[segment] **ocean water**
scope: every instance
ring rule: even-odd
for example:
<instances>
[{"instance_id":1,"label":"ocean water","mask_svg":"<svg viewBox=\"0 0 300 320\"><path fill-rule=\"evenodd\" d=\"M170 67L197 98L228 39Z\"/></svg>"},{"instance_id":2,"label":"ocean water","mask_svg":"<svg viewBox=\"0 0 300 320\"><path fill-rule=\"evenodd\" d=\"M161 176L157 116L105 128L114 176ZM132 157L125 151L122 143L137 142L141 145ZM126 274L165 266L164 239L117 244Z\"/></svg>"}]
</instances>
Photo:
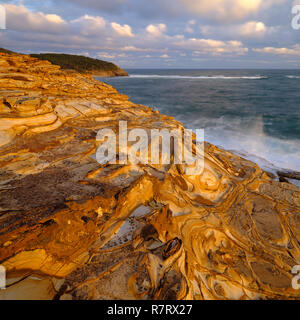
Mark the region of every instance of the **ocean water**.
<instances>
[{"instance_id":1,"label":"ocean water","mask_svg":"<svg viewBox=\"0 0 300 320\"><path fill-rule=\"evenodd\" d=\"M300 70L162 70L148 70L129 70L130 77L104 78L96 78L113 86L121 93L128 95L133 102L149 106L165 114L172 116L182 123L189 129L205 129L205 140L241 155L256 162L266 168L280 168L300 170Z\"/></svg>"}]
</instances>

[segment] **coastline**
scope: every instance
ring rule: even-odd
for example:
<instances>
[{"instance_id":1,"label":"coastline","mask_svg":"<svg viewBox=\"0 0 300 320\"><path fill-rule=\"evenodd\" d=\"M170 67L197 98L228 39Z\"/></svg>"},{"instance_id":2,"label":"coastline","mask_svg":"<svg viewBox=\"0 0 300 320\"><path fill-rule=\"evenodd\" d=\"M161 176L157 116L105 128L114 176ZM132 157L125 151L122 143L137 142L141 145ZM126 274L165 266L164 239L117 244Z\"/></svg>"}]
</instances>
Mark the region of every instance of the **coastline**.
<instances>
[{"instance_id":1,"label":"coastline","mask_svg":"<svg viewBox=\"0 0 300 320\"><path fill-rule=\"evenodd\" d=\"M115 71L101 71L95 72L93 71L91 72L86 73L96 77L116 77L129 76L129 73L126 71L122 69Z\"/></svg>"},{"instance_id":2,"label":"coastline","mask_svg":"<svg viewBox=\"0 0 300 320\"><path fill-rule=\"evenodd\" d=\"M51 62L52 64L60 66L62 70L72 70L79 73L100 76L104 77L127 76L128 74L125 70L114 64L114 63L92 58L86 56L66 54L45 53L43 54L31 54L32 57L42 60Z\"/></svg>"},{"instance_id":3,"label":"coastline","mask_svg":"<svg viewBox=\"0 0 300 320\"><path fill-rule=\"evenodd\" d=\"M9 281L14 283L0 293L0 297L60 299L82 298L87 299L197 299L201 290L203 299L299 299L299 293L291 288L291 266L298 264L295 257L300 256L299 236L300 189L288 183L276 181L256 164L211 144L205 142L205 166L202 175L186 176L181 165L146 164L101 165L92 158L98 146L96 135L101 128L117 128L119 121L127 121L130 128L159 129L185 129L181 123L148 107L130 102L127 96L119 94L116 89L87 75L60 70L58 66L26 56L0 54L2 100L0 104L1 123L0 132L1 221L0 248L0 263L6 268ZM27 291L29 284L34 289Z\"/></svg>"},{"instance_id":4,"label":"coastline","mask_svg":"<svg viewBox=\"0 0 300 320\"><path fill-rule=\"evenodd\" d=\"M129 95L135 103L149 106L162 113L172 116L186 127L195 130L201 128L205 129L205 140L227 150L234 150L243 156L261 164L265 167L285 168L296 171L300 171L299 162L300 153L299 149L300 138L298 110L294 102L299 100L299 94L297 88L300 80L290 79L291 71L287 70L276 71L264 70L257 71L246 70L143 70L129 69L131 76L127 78L114 78L103 80L107 83L115 87L118 91ZM288 93L284 90L274 90L278 88L290 88ZM284 105L288 106L288 112L282 112Z\"/></svg>"}]
</instances>

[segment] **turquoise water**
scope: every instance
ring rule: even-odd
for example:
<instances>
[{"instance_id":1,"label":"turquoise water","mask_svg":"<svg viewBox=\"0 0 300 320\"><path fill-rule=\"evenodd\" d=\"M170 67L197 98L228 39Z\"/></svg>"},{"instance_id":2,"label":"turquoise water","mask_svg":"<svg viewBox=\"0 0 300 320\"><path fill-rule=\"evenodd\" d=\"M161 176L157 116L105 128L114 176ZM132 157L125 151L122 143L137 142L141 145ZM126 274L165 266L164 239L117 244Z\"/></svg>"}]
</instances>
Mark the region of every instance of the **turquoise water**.
<instances>
[{"instance_id":1,"label":"turquoise water","mask_svg":"<svg viewBox=\"0 0 300 320\"><path fill-rule=\"evenodd\" d=\"M113 86L121 93L128 95L133 102L149 106L173 117L180 121L189 129L205 128L205 140L229 150L234 151L257 162L261 165L300 170L300 70L159 70L140 70L128 70L131 77L105 78L96 78Z\"/></svg>"}]
</instances>

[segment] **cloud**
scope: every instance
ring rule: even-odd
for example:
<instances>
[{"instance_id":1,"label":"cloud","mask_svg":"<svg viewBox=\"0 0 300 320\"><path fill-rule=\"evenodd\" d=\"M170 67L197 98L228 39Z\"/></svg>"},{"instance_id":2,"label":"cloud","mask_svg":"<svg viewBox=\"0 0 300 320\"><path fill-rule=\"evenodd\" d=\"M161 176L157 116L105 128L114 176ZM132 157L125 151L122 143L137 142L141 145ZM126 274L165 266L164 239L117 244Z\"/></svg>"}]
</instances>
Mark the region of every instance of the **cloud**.
<instances>
[{"instance_id":1,"label":"cloud","mask_svg":"<svg viewBox=\"0 0 300 320\"><path fill-rule=\"evenodd\" d=\"M188 33L194 33L194 29L193 27L196 23L196 21L195 20L191 20L189 21L188 21L185 27L184 31Z\"/></svg>"},{"instance_id":2,"label":"cloud","mask_svg":"<svg viewBox=\"0 0 300 320\"><path fill-rule=\"evenodd\" d=\"M114 59L115 57L115 55L107 53L108 52L99 52L97 55L98 58L103 59Z\"/></svg>"},{"instance_id":3,"label":"cloud","mask_svg":"<svg viewBox=\"0 0 300 320\"><path fill-rule=\"evenodd\" d=\"M125 7L123 6L129 1L125 0L84 0L86 1L78 0L66 0L64 1L73 4L71 5L76 5L84 8L85 9L90 8L94 10L98 10L102 12L104 12L103 11L112 13L114 12L118 12ZM60 5L61 5L62 0L56 0L59 6Z\"/></svg>"},{"instance_id":4,"label":"cloud","mask_svg":"<svg viewBox=\"0 0 300 320\"><path fill-rule=\"evenodd\" d=\"M263 22L251 21L248 22L240 26L239 30L240 35L245 36L262 36L267 32L267 28Z\"/></svg>"},{"instance_id":5,"label":"cloud","mask_svg":"<svg viewBox=\"0 0 300 320\"><path fill-rule=\"evenodd\" d=\"M131 30L131 28L130 26L126 24L122 26L120 24L113 22L111 24L112 29L119 35L123 37L134 37L134 35Z\"/></svg>"},{"instance_id":6,"label":"cloud","mask_svg":"<svg viewBox=\"0 0 300 320\"><path fill-rule=\"evenodd\" d=\"M21 52L63 52L89 55L93 57L118 61L125 61L131 65L158 67L174 59L177 66L190 67L198 65L192 61L213 61L210 66L227 66L227 62L231 62L231 66L241 66L245 60L245 68L248 62L252 67L262 61L258 56L265 54L270 63L281 60L284 67L289 61L299 59L299 33L293 31L290 24L292 0L183 0L154 0L150 3L145 0L87 0L68 0L64 1L52 0L48 2L26 0L22 2L31 6L7 4L8 20L8 30L0 31L1 46ZM176 12L168 8L172 2L177 7ZM71 8L70 3L80 5ZM149 59L151 52L157 53ZM285 2L284 6L274 6ZM282 58L289 55L290 59ZM147 14L142 13L142 7Z\"/></svg>"},{"instance_id":7,"label":"cloud","mask_svg":"<svg viewBox=\"0 0 300 320\"><path fill-rule=\"evenodd\" d=\"M209 25L201 26L200 30L203 36L208 37L217 37L225 39L243 39L243 41L248 40L253 42L253 40L265 41L271 39L270 36L272 36L274 40L276 38L274 37L279 35L279 27L266 26L264 22L260 21L249 21L242 24L238 23L233 25L230 25L226 27L218 25L213 26Z\"/></svg>"},{"instance_id":8,"label":"cloud","mask_svg":"<svg viewBox=\"0 0 300 320\"><path fill-rule=\"evenodd\" d=\"M233 21L239 21L252 14L257 14L259 10L268 8L268 7L285 2L287 0L208 0L180 0L180 1L190 13L196 14L201 16L205 16L210 18L224 21L225 20L232 22Z\"/></svg>"},{"instance_id":9,"label":"cloud","mask_svg":"<svg viewBox=\"0 0 300 320\"><path fill-rule=\"evenodd\" d=\"M151 36L156 37L161 37L163 34L167 29L165 24L157 24L155 25L151 24L146 27L146 30Z\"/></svg>"},{"instance_id":10,"label":"cloud","mask_svg":"<svg viewBox=\"0 0 300 320\"><path fill-rule=\"evenodd\" d=\"M79 29L80 34L81 34L85 36L94 36L99 35L99 32L104 30L105 26L106 26L106 22L103 17L95 16L91 16L86 14L86 15L80 17L71 21L71 25L76 28Z\"/></svg>"},{"instance_id":11,"label":"cloud","mask_svg":"<svg viewBox=\"0 0 300 320\"><path fill-rule=\"evenodd\" d=\"M29 52L36 51L38 46L44 51L60 52L74 50L81 52L85 50L93 51L118 49L129 41L122 43L122 38L132 38L133 34L129 25L122 25L115 23L110 23L100 16L93 16L86 14L70 21L64 20L59 16L54 14L47 14L40 12L32 12L23 5L6 5L10 23L2 44L4 47L6 42L9 47L13 47L22 49L15 49L24 52L25 47Z\"/></svg>"},{"instance_id":12,"label":"cloud","mask_svg":"<svg viewBox=\"0 0 300 320\"><path fill-rule=\"evenodd\" d=\"M28 10L25 6L21 5L17 6L17 5L6 4L5 6L7 17L7 28L13 30L17 30L25 32L30 31L49 33L59 33L65 30L68 24L58 15L54 14L45 14L41 12L32 12Z\"/></svg>"},{"instance_id":13,"label":"cloud","mask_svg":"<svg viewBox=\"0 0 300 320\"><path fill-rule=\"evenodd\" d=\"M147 52L150 50L148 49L142 48L138 48L134 46L126 46L119 49L122 51L126 51L141 52Z\"/></svg>"},{"instance_id":14,"label":"cloud","mask_svg":"<svg viewBox=\"0 0 300 320\"><path fill-rule=\"evenodd\" d=\"M252 50L255 52L264 53L276 55L296 55L296 56L300 55L300 45L298 44L293 46L290 48L282 47L280 48L272 47L256 48Z\"/></svg>"},{"instance_id":15,"label":"cloud","mask_svg":"<svg viewBox=\"0 0 300 320\"><path fill-rule=\"evenodd\" d=\"M202 54L211 54L216 55L232 53L242 55L248 52L248 48L243 46L242 42L233 40L229 41L223 41L211 39L203 39L192 38L188 39L184 39L175 43L175 46L194 51L192 52L197 55Z\"/></svg>"},{"instance_id":16,"label":"cloud","mask_svg":"<svg viewBox=\"0 0 300 320\"><path fill-rule=\"evenodd\" d=\"M229 19L227 18L239 19L243 18L251 13L256 12L259 8L262 2L262 0L210 0L209 1L205 0L197 0L199 1L191 0L181 0L188 10L201 15L205 14L209 14L219 19Z\"/></svg>"}]
</instances>

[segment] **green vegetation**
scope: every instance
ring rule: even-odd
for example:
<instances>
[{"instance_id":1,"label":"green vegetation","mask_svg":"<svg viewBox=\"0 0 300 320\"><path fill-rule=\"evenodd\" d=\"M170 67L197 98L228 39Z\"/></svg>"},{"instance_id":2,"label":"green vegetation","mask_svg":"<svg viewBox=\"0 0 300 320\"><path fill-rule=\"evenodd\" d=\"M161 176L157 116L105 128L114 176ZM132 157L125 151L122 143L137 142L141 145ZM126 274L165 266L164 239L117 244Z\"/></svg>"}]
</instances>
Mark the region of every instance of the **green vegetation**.
<instances>
[{"instance_id":1,"label":"green vegetation","mask_svg":"<svg viewBox=\"0 0 300 320\"><path fill-rule=\"evenodd\" d=\"M12 54L16 53L15 52L8 50L4 48L0 48L0 53Z\"/></svg>"},{"instance_id":2,"label":"green vegetation","mask_svg":"<svg viewBox=\"0 0 300 320\"><path fill-rule=\"evenodd\" d=\"M42 54L32 54L29 56L37 58L41 60L47 60L53 64L58 65L65 70L74 70L80 73L85 73L102 76L127 76L128 73L113 63L78 55L65 54L47 53ZM0 53L13 54L17 53L3 48L0 48Z\"/></svg>"},{"instance_id":3,"label":"green vegetation","mask_svg":"<svg viewBox=\"0 0 300 320\"><path fill-rule=\"evenodd\" d=\"M105 74L105 73L113 75L127 75L127 73L116 65L112 63L96 59L91 58L84 56L65 54L46 53L44 54L31 54L31 56L37 58L41 60L48 60L53 64L61 66L62 69L71 69L81 73L93 73L97 74L101 73Z\"/></svg>"}]
</instances>

